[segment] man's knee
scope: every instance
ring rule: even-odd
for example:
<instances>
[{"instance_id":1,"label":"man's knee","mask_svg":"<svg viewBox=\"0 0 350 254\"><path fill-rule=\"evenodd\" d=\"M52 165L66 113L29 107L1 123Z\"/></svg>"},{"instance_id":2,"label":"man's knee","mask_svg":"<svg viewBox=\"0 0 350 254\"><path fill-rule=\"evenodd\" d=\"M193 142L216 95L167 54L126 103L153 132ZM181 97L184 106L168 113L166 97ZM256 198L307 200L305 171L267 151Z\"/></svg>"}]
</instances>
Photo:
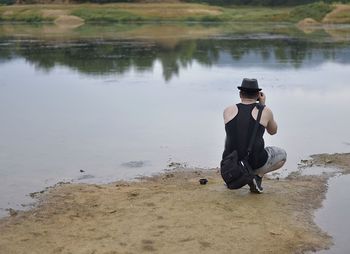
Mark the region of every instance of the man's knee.
<instances>
[{"instance_id":1,"label":"man's knee","mask_svg":"<svg viewBox=\"0 0 350 254\"><path fill-rule=\"evenodd\" d=\"M281 158L282 156L281 161L283 161L283 165L286 161L287 159L287 154L285 150L281 148L280 147L281 151Z\"/></svg>"},{"instance_id":2,"label":"man's knee","mask_svg":"<svg viewBox=\"0 0 350 254\"><path fill-rule=\"evenodd\" d=\"M278 169L282 167L285 163L287 159L287 154L285 150L281 148L277 148L277 156L278 160L276 164L275 165L275 169Z\"/></svg>"},{"instance_id":3,"label":"man's knee","mask_svg":"<svg viewBox=\"0 0 350 254\"><path fill-rule=\"evenodd\" d=\"M278 159L278 161L286 161L287 159L287 154L285 150L282 148L273 146L269 148L272 150L271 152L276 159Z\"/></svg>"},{"instance_id":4,"label":"man's knee","mask_svg":"<svg viewBox=\"0 0 350 254\"><path fill-rule=\"evenodd\" d=\"M282 160L278 162L277 162L274 167L275 169L279 169L279 168L283 167L284 163L285 165L286 160Z\"/></svg>"}]
</instances>

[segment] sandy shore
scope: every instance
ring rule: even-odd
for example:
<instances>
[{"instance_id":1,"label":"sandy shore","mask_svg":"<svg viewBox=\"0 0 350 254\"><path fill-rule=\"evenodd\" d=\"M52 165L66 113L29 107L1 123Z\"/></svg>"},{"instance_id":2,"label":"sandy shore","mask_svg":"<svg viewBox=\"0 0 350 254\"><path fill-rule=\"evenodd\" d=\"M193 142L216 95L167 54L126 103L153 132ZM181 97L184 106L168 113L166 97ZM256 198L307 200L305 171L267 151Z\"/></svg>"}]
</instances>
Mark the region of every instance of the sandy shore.
<instances>
[{"instance_id":1,"label":"sandy shore","mask_svg":"<svg viewBox=\"0 0 350 254\"><path fill-rule=\"evenodd\" d=\"M327 248L331 245L331 237L321 231L313 221L313 213L320 205L325 196L327 179L333 174L323 174L319 176L303 176L299 173L295 173L282 180L274 180L264 179L265 194L250 194L247 187L233 192L225 188L217 169L203 171L186 169L179 169L173 172L168 172L136 182L121 182L105 185L71 184L60 184L38 196L39 204L37 208L26 212L19 212L0 220L0 253L66 253L83 254L106 253L255 253L285 253L299 253ZM350 154L314 155L313 160L304 162L308 166L317 164L338 167L344 173L350 172ZM210 182L206 185L199 185L198 180L205 176Z\"/></svg>"}]
</instances>

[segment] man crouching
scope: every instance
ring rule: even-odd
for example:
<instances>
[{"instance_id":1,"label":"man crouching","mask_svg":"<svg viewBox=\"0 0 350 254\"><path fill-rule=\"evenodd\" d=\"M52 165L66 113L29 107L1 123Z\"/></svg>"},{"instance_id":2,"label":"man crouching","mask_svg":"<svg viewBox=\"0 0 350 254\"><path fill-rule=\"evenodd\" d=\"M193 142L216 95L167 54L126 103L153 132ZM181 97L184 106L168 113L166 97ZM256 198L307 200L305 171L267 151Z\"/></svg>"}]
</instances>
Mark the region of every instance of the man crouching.
<instances>
[{"instance_id":1,"label":"man crouching","mask_svg":"<svg viewBox=\"0 0 350 254\"><path fill-rule=\"evenodd\" d=\"M225 149L222 157L224 158L235 150L237 151L239 160L243 159L247 153L248 146L259 111L258 104L265 105L266 97L259 87L256 79L252 79L244 78L240 87L238 86L241 102L235 105L228 106L223 112L226 134ZM250 191L254 193L263 193L262 180L264 174L278 169L282 167L286 161L287 155L284 149L271 146L265 147L263 136L266 129L269 134L273 135L277 133L277 124L270 109L265 106L262 111L256 135L248 161L255 174L255 177L251 183L249 183Z\"/></svg>"}]
</instances>

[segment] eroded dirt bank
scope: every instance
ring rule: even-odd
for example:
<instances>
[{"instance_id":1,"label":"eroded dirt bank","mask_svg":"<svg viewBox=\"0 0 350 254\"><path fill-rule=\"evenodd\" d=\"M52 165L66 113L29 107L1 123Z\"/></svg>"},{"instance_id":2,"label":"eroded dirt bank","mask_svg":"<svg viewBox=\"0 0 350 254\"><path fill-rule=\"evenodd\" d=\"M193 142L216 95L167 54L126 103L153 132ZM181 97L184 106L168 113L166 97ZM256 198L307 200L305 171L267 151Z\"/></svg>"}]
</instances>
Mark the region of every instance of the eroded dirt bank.
<instances>
[{"instance_id":1,"label":"eroded dirt bank","mask_svg":"<svg viewBox=\"0 0 350 254\"><path fill-rule=\"evenodd\" d=\"M40 204L36 209L11 216L0 221L0 253L137 253L253 253L257 250L261 253L298 253L325 248L331 244L331 238L320 230L313 222L313 211L320 206L326 191L326 183L330 175L312 176L304 176L294 174L283 180L264 180L265 193L262 195L250 194L247 188L231 192L225 188L217 170L201 171L181 169L174 172L169 172L137 182L127 183L117 183L105 185L69 184L58 185L40 196ZM325 164L340 167L346 174L350 167L350 154L314 156L312 164ZM199 185L198 181L202 176L209 179L208 185Z\"/></svg>"}]
</instances>

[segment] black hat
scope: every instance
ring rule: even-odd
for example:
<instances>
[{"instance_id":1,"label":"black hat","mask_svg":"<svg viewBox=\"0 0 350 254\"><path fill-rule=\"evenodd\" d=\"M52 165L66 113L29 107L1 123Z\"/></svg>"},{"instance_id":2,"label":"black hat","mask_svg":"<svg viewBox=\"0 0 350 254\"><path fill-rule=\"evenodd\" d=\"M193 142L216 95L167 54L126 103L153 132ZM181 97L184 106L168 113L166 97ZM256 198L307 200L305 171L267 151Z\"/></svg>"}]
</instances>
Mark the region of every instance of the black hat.
<instances>
[{"instance_id":1,"label":"black hat","mask_svg":"<svg viewBox=\"0 0 350 254\"><path fill-rule=\"evenodd\" d=\"M263 89L259 88L257 80L255 79L244 78L242 82L241 86L236 87L240 90L249 91L260 91Z\"/></svg>"}]
</instances>

